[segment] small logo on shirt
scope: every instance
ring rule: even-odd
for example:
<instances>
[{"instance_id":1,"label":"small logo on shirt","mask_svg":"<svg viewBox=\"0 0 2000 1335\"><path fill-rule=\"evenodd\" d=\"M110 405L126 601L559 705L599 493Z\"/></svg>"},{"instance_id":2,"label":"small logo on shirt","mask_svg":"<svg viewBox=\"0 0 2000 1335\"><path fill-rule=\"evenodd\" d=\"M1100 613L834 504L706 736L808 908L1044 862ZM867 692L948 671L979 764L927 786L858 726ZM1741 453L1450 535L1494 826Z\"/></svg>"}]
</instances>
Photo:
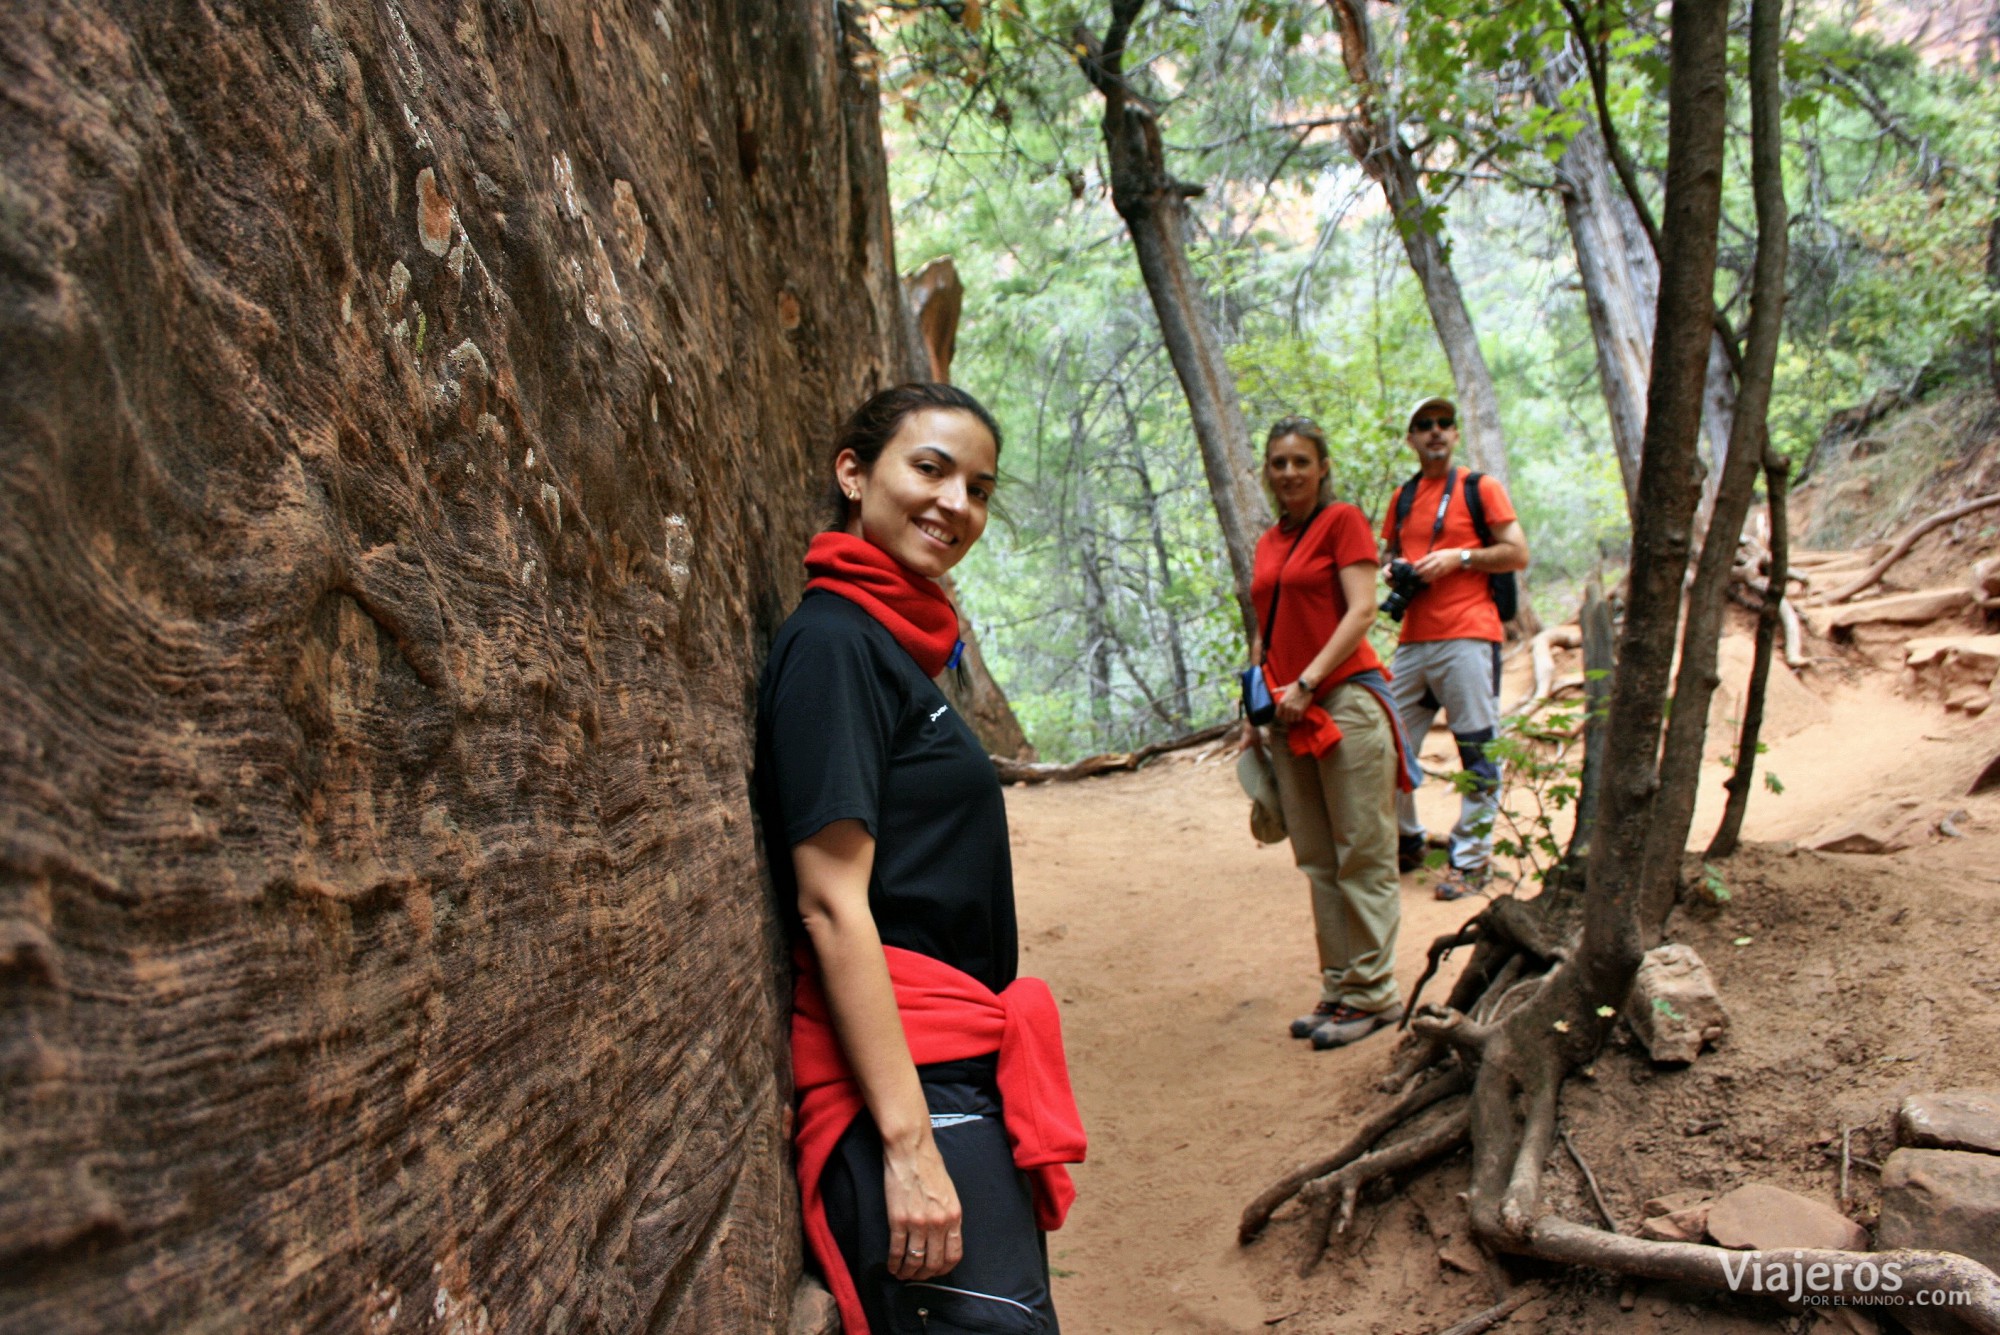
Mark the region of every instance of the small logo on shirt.
<instances>
[{"instance_id":1,"label":"small logo on shirt","mask_svg":"<svg viewBox=\"0 0 2000 1335\"><path fill-rule=\"evenodd\" d=\"M941 705L929 715L929 721L934 722L944 713L948 711L948 705Z\"/></svg>"}]
</instances>

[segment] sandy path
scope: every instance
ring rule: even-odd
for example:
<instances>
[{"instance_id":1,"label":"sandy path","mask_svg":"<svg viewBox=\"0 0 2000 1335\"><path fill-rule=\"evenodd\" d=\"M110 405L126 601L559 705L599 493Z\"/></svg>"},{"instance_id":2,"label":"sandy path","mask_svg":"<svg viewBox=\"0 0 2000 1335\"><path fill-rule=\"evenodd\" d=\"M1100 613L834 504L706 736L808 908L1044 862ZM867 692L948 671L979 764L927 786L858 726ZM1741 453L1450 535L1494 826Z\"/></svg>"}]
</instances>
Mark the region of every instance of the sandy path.
<instances>
[{"instance_id":1,"label":"sandy path","mask_svg":"<svg viewBox=\"0 0 2000 1335\"><path fill-rule=\"evenodd\" d=\"M1047 978L1062 1001L1073 1073L1092 1144L1070 1225L1050 1240L1059 1308L1071 1333L1259 1332L1288 1312L1289 1260L1267 1248L1239 1251L1232 1230L1243 1204L1289 1164L1325 1150L1362 1105L1394 1039L1387 1031L1353 1048L1321 1054L1285 1035L1285 1023L1317 998L1306 888L1284 845L1261 849L1252 842L1229 756L1178 756L1133 775L1008 791L1026 972ZM1938 708L1894 697L1887 677L1825 687L1765 759L1788 787L1784 797L1758 791L1746 833L1756 839L1798 839L1853 811L1903 795L1945 802L1969 765L2000 742L2000 721L1949 722ZM1437 904L1420 876L1406 877L1398 972L1407 994L1429 941L1469 917L1467 905ZM1896 857L1951 875L1975 895L2000 887L1986 839L1975 849L1946 841ZM1720 808L1722 768L1707 766L1695 834L1704 843ZM1456 797L1434 782L1420 792L1420 807L1433 830L1447 826ZM1435 1255L1409 1256L1411 1290L1440 1283ZM1438 733L1427 750L1442 754L1448 741Z\"/></svg>"},{"instance_id":2,"label":"sandy path","mask_svg":"<svg viewBox=\"0 0 2000 1335\"><path fill-rule=\"evenodd\" d=\"M1306 884L1291 864L1288 844L1260 849L1248 834L1246 809L1228 757L1196 765L1182 759L1127 777L1008 791L1024 952L1022 971L1047 977L1062 1001L1073 1074L1091 1139L1091 1161L1076 1171L1080 1193L1069 1227L1051 1239L1059 1306L1067 1331L1116 1333L1257 1331L1267 1316L1250 1259L1234 1243L1234 1226L1242 1206L1286 1164L1315 1152L1328 1133L1330 1117L1375 1070L1393 1036L1386 1031L1353 1049L1318 1054L1286 1034L1287 1022L1318 999ZM1468 917L1466 906L1439 903L1407 877L1398 970L1406 991L1420 972L1429 940Z\"/></svg>"}]
</instances>

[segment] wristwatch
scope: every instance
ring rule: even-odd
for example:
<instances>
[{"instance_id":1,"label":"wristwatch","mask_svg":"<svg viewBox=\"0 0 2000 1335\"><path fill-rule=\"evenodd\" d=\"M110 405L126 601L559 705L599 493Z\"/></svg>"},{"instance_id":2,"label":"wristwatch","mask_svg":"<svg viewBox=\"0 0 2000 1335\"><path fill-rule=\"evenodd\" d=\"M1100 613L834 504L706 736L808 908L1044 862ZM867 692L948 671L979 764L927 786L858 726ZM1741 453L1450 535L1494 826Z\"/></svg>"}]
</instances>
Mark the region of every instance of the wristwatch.
<instances>
[{"instance_id":1,"label":"wristwatch","mask_svg":"<svg viewBox=\"0 0 2000 1335\"><path fill-rule=\"evenodd\" d=\"M1305 688L1309 695L1316 691L1317 685L1309 677L1302 673L1297 679L1298 684Z\"/></svg>"},{"instance_id":2,"label":"wristwatch","mask_svg":"<svg viewBox=\"0 0 2000 1335\"><path fill-rule=\"evenodd\" d=\"M1459 554L1461 569L1470 569L1472 558L1472 553L1471 549L1460 549Z\"/></svg>"}]
</instances>

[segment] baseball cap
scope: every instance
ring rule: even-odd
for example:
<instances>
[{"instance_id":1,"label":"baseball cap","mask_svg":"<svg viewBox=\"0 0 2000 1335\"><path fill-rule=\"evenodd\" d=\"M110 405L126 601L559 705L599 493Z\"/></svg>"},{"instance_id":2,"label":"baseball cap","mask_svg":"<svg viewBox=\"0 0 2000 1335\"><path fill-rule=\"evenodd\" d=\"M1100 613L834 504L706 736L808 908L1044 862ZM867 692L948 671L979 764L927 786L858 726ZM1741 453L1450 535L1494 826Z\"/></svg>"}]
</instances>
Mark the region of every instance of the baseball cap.
<instances>
[{"instance_id":1,"label":"baseball cap","mask_svg":"<svg viewBox=\"0 0 2000 1335\"><path fill-rule=\"evenodd\" d=\"M1457 406L1451 398L1441 395L1433 395L1422 398L1412 405L1405 417L1405 430L1407 434L1411 422L1427 408L1434 406L1442 406L1450 410L1454 416L1458 415Z\"/></svg>"}]
</instances>

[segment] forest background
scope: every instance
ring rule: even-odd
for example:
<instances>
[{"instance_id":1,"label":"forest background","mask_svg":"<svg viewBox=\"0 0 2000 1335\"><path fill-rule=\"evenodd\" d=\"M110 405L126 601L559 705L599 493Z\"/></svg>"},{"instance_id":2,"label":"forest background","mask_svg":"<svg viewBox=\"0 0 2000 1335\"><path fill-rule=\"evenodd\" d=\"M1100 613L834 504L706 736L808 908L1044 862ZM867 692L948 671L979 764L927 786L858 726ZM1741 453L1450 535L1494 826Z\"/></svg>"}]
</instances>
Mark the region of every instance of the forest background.
<instances>
[{"instance_id":1,"label":"forest background","mask_svg":"<svg viewBox=\"0 0 2000 1335\"><path fill-rule=\"evenodd\" d=\"M1079 70L1079 34L1104 18L1066 0L897 0L872 9L902 267L950 255L966 288L952 377L991 405L1009 433L997 522L958 578L993 672L1043 757L1064 760L1215 722L1233 708L1233 670L1245 654L1227 558L1189 415L1106 177L1100 100ZM1400 418L1420 395L1452 391L1453 377L1393 218L1341 132L1357 103L1330 6L1299 0L1193 0L1142 9L1124 61L1128 79L1157 109L1167 169L1191 186L1187 250L1240 392L1254 447L1277 416L1305 412L1329 433L1336 493L1379 521L1389 492L1410 470ZM1486 8L1448 1L1369 10L1386 89L1427 195L1423 224L1444 244L1495 385L1515 503L1534 545L1534 599L1546 619L1566 618L1586 577L1620 575L1629 535L1625 493L1555 163L1597 120L1574 32L1580 17L1603 39L1607 111L1656 213L1665 154L1665 15L1538 4ZM1853 3L1792 5L1786 19L1786 175L1792 215L1789 296L1770 413L1771 443L1806 477L1830 413L1887 392L1906 402L1994 377L1996 170L2000 170L2000 6ZM1755 250L1744 105L1733 105L1716 302L1742 321ZM1738 104L1747 35L1733 33ZM1552 68L1566 86L1558 98L1536 95Z\"/></svg>"}]
</instances>

